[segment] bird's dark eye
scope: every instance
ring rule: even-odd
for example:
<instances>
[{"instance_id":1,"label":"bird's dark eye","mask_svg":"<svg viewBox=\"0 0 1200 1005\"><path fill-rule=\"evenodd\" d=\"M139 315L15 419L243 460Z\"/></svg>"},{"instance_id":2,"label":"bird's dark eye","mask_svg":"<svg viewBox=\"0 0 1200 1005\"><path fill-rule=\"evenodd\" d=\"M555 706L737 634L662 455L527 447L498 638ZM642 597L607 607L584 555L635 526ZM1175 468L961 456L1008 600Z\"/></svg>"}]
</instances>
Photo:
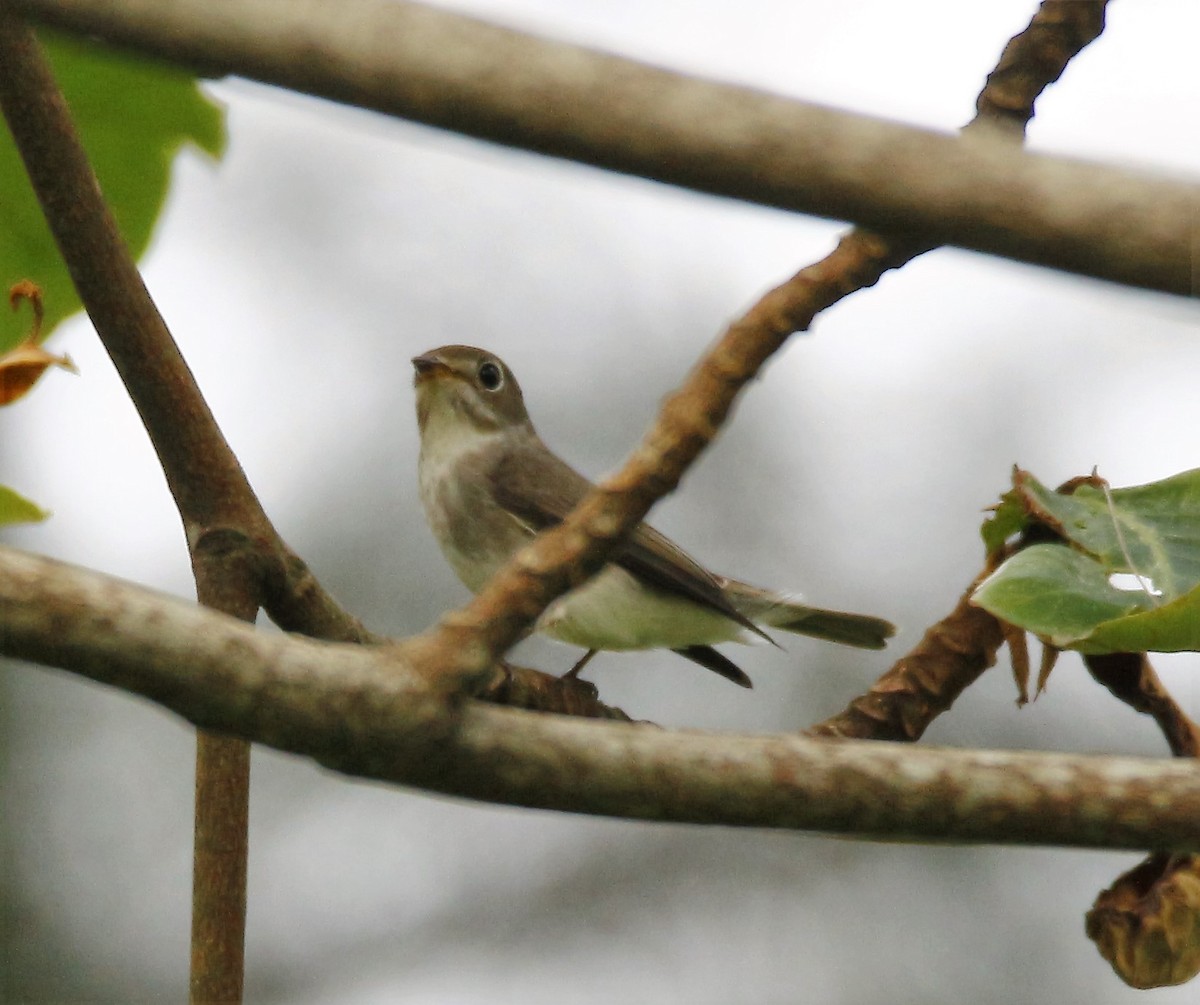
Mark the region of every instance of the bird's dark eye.
<instances>
[{"instance_id":1,"label":"bird's dark eye","mask_svg":"<svg viewBox=\"0 0 1200 1005\"><path fill-rule=\"evenodd\" d=\"M498 390L503 382L503 375L501 369L496 363L489 360L482 363L478 371L478 379L483 388L490 391Z\"/></svg>"}]
</instances>

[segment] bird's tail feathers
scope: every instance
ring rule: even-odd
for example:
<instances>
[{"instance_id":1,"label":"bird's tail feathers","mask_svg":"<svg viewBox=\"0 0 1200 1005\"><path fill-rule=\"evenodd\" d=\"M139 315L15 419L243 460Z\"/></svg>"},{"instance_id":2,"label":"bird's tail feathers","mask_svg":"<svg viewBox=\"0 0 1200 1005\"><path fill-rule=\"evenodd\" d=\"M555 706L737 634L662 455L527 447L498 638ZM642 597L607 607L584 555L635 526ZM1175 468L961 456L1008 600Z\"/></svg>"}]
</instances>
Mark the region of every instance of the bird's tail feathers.
<instances>
[{"instance_id":1,"label":"bird's tail feathers","mask_svg":"<svg viewBox=\"0 0 1200 1005\"><path fill-rule=\"evenodd\" d=\"M895 631L894 625L883 619L867 615L816 608L806 605L793 596L777 594L732 580L722 580L722 587L733 604L750 619L767 627L818 638L832 642L867 649L882 649Z\"/></svg>"}]
</instances>

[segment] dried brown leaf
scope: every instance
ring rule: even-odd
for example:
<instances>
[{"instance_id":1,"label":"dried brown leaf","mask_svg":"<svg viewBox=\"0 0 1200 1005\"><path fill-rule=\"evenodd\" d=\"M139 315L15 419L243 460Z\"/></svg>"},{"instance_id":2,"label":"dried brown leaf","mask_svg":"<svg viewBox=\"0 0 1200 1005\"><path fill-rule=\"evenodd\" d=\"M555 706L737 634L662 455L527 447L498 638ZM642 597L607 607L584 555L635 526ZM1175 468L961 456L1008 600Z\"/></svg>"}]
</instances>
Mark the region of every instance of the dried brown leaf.
<instances>
[{"instance_id":1,"label":"dried brown leaf","mask_svg":"<svg viewBox=\"0 0 1200 1005\"><path fill-rule=\"evenodd\" d=\"M41 289L29 279L23 279L14 284L9 290L9 301L11 309L16 311L22 302L29 301L34 317L33 324L27 340L36 343L41 342L41 329L44 316L44 307Z\"/></svg>"},{"instance_id":2,"label":"dried brown leaf","mask_svg":"<svg viewBox=\"0 0 1200 1005\"><path fill-rule=\"evenodd\" d=\"M28 279L15 283L9 290L9 303L15 312L23 302L28 302L33 312L33 321L29 332L21 343L0 357L0 406L10 404L24 396L50 366L57 366L78 374L77 369L68 356L58 356L47 352L40 347L42 321L44 312L41 289Z\"/></svg>"},{"instance_id":3,"label":"dried brown leaf","mask_svg":"<svg viewBox=\"0 0 1200 1005\"><path fill-rule=\"evenodd\" d=\"M0 357L0 405L8 405L24 396L50 366L57 366L74 373L79 373L69 356L49 354L32 340L27 340Z\"/></svg>"},{"instance_id":4,"label":"dried brown leaf","mask_svg":"<svg viewBox=\"0 0 1200 1005\"><path fill-rule=\"evenodd\" d=\"M1042 653L1036 686L1035 701L1046 689L1049 677L1055 666L1062 650L1047 643L1043 642L1042 647Z\"/></svg>"},{"instance_id":5,"label":"dried brown leaf","mask_svg":"<svg viewBox=\"0 0 1200 1005\"><path fill-rule=\"evenodd\" d=\"M989 565L962 595L952 612L928 629L918 644L891 667L867 692L853 699L844 710L805 731L810 735L914 742L919 739L934 718L950 707L960 694L994 663L997 650L1003 642L1003 627L992 615L970 603L970 597L980 581L994 569Z\"/></svg>"},{"instance_id":6,"label":"dried brown leaf","mask_svg":"<svg viewBox=\"0 0 1200 1005\"><path fill-rule=\"evenodd\" d=\"M1029 703L1028 687L1030 674L1030 657L1025 632L1016 626L1005 622L1001 622L1003 637L1009 649L1011 666L1015 683L1018 689L1017 706L1022 707Z\"/></svg>"},{"instance_id":7,"label":"dried brown leaf","mask_svg":"<svg viewBox=\"0 0 1200 1005\"><path fill-rule=\"evenodd\" d=\"M1086 932L1121 979L1132 987L1144 989L1185 983L1200 973L1200 856L1155 853L1100 894L1086 917Z\"/></svg>"}]
</instances>

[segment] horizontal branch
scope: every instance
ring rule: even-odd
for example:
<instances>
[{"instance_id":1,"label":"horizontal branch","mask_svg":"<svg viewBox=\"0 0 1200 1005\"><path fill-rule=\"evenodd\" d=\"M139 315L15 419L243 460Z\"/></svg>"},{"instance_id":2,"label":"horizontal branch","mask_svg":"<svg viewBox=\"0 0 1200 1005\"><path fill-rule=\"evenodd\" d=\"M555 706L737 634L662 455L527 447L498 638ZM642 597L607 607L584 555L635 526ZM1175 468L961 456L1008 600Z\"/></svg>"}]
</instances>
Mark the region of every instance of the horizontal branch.
<instances>
[{"instance_id":1,"label":"horizontal branch","mask_svg":"<svg viewBox=\"0 0 1200 1005\"><path fill-rule=\"evenodd\" d=\"M435 692L414 664L412 647L335 644L261 633L234 619L94 573L0 547L0 652L61 668L152 698L205 729L226 732L309 757L342 772L486 801L639 819L813 830L880 838L1200 851L1200 769L1189 761L915 748L909 745L779 736L725 736L565 718L455 700Z\"/></svg>"},{"instance_id":2,"label":"horizontal branch","mask_svg":"<svg viewBox=\"0 0 1200 1005\"><path fill-rule=\"evenodd\" d=\"M818 216L848 220L876 230L909 232L935 244L947 244L1141 287L1195 297L1191 254L1200 185L1020 151L983 130L966 140L834 110L743 87L696 78L560 42L546 40L413 3L384 0L225 0L220 4L191 0L13 0L12 4L40 22L92 35L214 74L235 74L505 144L706 192Z\"/></svg>"}]
</instances>

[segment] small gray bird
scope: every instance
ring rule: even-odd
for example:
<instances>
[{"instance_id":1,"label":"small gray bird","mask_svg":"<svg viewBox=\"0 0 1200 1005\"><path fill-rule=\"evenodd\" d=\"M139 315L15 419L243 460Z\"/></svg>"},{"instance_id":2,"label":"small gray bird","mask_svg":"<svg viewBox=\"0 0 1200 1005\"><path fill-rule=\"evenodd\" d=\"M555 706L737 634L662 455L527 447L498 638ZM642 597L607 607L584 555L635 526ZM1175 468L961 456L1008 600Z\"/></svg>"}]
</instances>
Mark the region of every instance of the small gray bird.
<instances>
[{"instance_id":1,"label":"small gray bird","mask_svg":"<svg viewBox=\"0 0 1200 1005\"><path fill-rule=\"evenodd\" d=\"M591 483L552 453L534 430L513 372L494 354L469 346L445 346L414 357L417 414L420 434L419 487L428 522L449 563L466 586L475 593L518 550L543 529L560 523L591 488ZM777 594L710 573L662 534L642 523L598 574L549 605L534 629L588 651L569 673L573 677L596 651L668 648L746 688L753 685L745 673L711 645L767 636L761 625L869 649L882 648L895 629L887 620L809 607Z\"/></svg>"}]
</instances>

